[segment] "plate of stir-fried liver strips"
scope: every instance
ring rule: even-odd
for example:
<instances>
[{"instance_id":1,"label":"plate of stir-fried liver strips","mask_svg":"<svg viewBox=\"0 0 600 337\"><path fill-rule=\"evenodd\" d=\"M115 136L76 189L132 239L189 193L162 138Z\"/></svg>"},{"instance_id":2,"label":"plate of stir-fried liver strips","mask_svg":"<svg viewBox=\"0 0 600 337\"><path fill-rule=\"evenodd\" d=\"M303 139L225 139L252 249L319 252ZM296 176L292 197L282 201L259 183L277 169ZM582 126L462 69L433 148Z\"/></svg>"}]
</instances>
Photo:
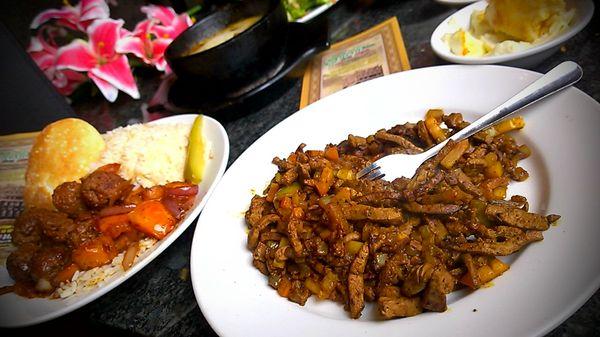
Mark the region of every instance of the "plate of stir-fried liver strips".
<instances>
[{"instance_id":1,"label":"plate of stir-fried liver strips","mask_svg":"<svg viewBox=\"0 0 600 337\"><path fill-rule=\"evenodd\" d=\"M388 181L364 181L355 176L366 164L392 153L417 153L439 143L538 78L539 74L524 70L494 66L476 67L444 66L396 74L355 86L318 102L289 117L256 141L229 169L199 219L192 249L192 276L194 291L203 313L216 332L224 336L242 336L259 327L262 336L324 336L333 333L346 336L398 334L416 336L440 335L543 335L564 320L588 299L600 284L600 247L595 242L600 233L593 213L599 204L594 196L600 184L593 176L600 159L590 155L600 144L600 137L592 127L600 122L600 104L576 89L570 89L462 142L449 144L419 168L414 176Z\"/></svg>"}]
</instances>

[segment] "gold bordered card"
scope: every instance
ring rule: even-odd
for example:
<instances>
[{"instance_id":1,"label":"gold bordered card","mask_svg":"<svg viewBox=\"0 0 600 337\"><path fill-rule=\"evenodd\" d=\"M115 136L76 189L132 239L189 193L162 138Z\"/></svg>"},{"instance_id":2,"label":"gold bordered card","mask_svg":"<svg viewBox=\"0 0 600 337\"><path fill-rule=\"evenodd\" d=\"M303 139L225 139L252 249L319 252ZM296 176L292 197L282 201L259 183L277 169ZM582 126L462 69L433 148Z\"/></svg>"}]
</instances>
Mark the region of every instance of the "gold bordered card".
<instances>
[{"instance_id":1,"label":"gold bordered card","mask_svg":"<svg viewBox=\"0 0 600 337\"><path fill-rule=\"evenodd\" d=\"M397 18L393 17L361 33L340 42L333 44L331 48L314 57L311 61L304 74L300 104L300 109L337 91L371 79L406 70L410 70L410 65Z\"/></svg>"}]
</instances>

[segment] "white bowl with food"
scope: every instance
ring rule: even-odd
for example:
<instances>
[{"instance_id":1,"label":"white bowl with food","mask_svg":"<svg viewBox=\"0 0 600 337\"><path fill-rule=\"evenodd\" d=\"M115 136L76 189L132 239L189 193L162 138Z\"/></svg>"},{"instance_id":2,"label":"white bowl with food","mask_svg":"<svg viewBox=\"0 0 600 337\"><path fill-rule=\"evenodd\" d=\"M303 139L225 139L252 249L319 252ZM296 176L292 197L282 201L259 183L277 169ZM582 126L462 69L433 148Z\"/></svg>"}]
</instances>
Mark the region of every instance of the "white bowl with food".
<instances>
[{"instance_id":1,"label":"white bowl with food","mask_svg":"<svg viewBox=\"0 0 600 337\"><path fill-rule=\"evenodd\" d=\"M119 128L102 135L86 122L72 118L61 120L49 125L37 136L29 156L24 195L25 209L15 221L11 239L15 249L0 268L0 327L18 327L40 323L68 313L102 296L138 272L161 253L193 223L225 171L229 153L229 141L224 128L213 118L195 115L180 115L142 124Z\"/></svg>"},{"instance_id":2,"label":"white bowl with food","mask_svg":"<svg viewBox=\"0 0 600 337\"><path fill-rule=\"evenodd\" d=\"M300 2L295 0L288 0L283 2L288 13L288 18L295 22L303 23L307 22L320 15L340 0L324 0L316 1L316 3L322 3L322 4L309 8L305 9L301 8ZM294 11L296 6L300 8L300 13L304 12L304 15L297 17Z\"/></svg>"},{"instance_id":3,"label":"white bowl with food","mask_svg":"<svg viewBox=\"0 0 600 337\"><path fill-rule=\"evenodd\" d=\"M565 0L563 10L559 7L545 8L542 0L527 2L513 0L505 2L509 5L495 7L493 11L488 11L488 1L480 1L464 8L455 13L446 19L436 28L431 37L430 42L432 48L436 55L445 60L453 63L470 64L500 64L525 68L537 65L557 51L562 44L579 32L588 24L592 17L594 10L594 3L589 0ZM508 18L503 26L494 26L495 20L500 17ZM548 13L554 10L553 23L547 27ZM523 15L525 7L535 12ZM557 6L563 6L560 1ZM553 5L558 2L552 1Z\"/></svg>"}]
</instances>

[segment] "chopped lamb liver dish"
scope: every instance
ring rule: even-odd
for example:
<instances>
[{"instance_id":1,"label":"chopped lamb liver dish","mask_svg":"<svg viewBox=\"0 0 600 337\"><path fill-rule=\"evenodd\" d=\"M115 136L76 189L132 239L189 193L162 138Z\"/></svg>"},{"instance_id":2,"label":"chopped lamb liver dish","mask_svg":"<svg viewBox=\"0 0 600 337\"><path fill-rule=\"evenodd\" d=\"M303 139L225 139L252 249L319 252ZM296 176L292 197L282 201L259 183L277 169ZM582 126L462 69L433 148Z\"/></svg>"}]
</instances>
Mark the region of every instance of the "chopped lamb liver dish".
<instances>
[{"instance_id":1,"label":"chopped lamb liver dish","mask_svg":"<svg viewBox=\"0 0 600 337\"><path fill-rule=\"evenodd\" d=\"M413 177L399 178L391 182L381 180L371 181L355 179L357 172L370 163L386 155L396 153L418 153L444 140L467 125L460 114L444 115L443 110L430 110L423 121L395 126L366 137L352 135L337 145L330 144L322 150L306 150L303 143L285 159L273 158L278 171L262 194L253 196L245 216L248 232L248 247L252 252L254 266L267 277L268 283L281 296L302 306L310 296L341 303L351 318L359 318L367 302L374 302L380 317L385 319L414 316L426 311L442 312L447 309L446 295L460 288L478 289L510 268L497 257L514 253L531 243L543 239L542 232L561 217L553 214L547 216L529 212L527 199L521 195L505 200L509 181L522 181L530 175L517 163L532 154L527 146L519 144L505 132L523 127L522 119L513 120L480 133L463 142L449 142L439 153L422 164Z\"/></svg>"}]
</instances>

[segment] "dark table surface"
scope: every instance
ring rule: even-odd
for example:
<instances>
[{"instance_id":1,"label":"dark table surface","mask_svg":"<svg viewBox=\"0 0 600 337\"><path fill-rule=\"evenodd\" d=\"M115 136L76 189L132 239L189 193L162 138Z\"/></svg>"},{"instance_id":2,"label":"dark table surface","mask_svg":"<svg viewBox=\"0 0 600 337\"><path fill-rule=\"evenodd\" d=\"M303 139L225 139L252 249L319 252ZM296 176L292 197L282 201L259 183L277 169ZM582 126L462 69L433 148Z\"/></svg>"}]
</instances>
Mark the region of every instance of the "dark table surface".
<instances>
[{"instance_id":1,"label":"dark table surface","mask_svg":"<svg viewBox=\"0 0 600 337\"><path fill-rule=\"evenodd\" d=\"M189 275L190 251L195 226L191 226L187 231L156 259L137 274L109 293L92 303L59 319L20 332L28 335L35 332L60 331L69 325L75 334L99 335L188 336L215 336L214 332L203 317L194 297ZM338 40L355 34L393 16L398 18L412 67L417 68L445 64L434 55L429 44L430 35L439 23L458 8L441 5L429 0L398 1L394 0L374 1L370 7L346 15L344 22L337 27L334 39ZM255 111L243 117L223 123L231 140L229 165L261 135L298 109L302 81L297 78L291 80L266 104ZM566 43L560 51L532 70L545 72L564 60L573 60L582 65L585 75L576 86L600 102L600 64L597 59L600 54L600 19L597 13L587 28ZM600 292L596 292L577 312L547 335L552 337L565 336L583 336L600 335ZM138 121L142 118L138 109L126 108L126 105L114 105L104 112L114 117L118 124ZM93 111L82 108L77 113L94 121ZM143 96L148 96L156 85L148 85L149 89L140 84ZM235 299L222 299L230 304L235 311Z\"/></svg>"}]
</instances>

